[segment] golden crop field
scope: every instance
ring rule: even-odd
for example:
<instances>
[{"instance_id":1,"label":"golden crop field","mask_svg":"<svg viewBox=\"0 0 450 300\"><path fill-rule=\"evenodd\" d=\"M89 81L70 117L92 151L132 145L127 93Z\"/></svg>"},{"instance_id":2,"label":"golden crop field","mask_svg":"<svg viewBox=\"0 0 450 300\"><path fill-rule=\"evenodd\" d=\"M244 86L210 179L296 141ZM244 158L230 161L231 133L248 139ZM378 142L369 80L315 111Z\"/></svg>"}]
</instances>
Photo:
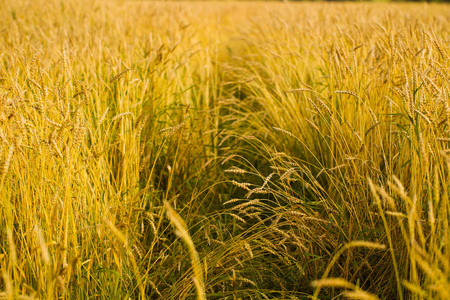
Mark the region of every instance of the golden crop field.
<instances>
[{"instance_id":1,"label":"golden crop field","mask_svg":"<svg viewBox=\"0 0 450 300\"><path fill-rule=\"evenodd\" d=\"M0 299L434 299L450 299L450 6L432 4L244 2L162 2L122 0L0 0Z\"/></svg>"}]
</instances>

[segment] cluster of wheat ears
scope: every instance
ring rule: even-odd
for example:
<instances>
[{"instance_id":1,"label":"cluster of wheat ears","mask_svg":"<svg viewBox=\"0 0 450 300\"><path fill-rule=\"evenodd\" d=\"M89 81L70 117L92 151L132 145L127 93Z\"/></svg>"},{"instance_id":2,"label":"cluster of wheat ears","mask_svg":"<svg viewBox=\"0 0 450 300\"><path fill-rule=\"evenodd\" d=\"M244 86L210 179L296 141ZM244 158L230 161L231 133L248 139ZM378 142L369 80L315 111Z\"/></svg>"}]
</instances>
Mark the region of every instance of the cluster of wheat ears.
<instances>
[{"instance_id":1,"label":"cluster of wheat ears","mask_svg":"<svg viewBox=\"0 0 450 300\"><path fill-rule=\"evenodd\" d=\"M0 1L0 245L0 299L336 299L450 299L450 85L450 8L441 5L373 4L194 2L173 2L82 0Z\"/></svg>"}]
</instances>

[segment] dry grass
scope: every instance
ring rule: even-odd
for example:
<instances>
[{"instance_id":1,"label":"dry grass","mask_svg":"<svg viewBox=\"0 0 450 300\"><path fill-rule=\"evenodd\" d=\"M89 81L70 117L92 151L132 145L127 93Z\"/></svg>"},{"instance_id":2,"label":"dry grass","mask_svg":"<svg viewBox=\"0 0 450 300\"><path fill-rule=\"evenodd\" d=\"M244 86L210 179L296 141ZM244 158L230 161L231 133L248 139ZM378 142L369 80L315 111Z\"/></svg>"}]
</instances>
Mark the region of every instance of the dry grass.
<instances>
[{"instance_id":1,"label":"dry grass","mask_svg":"<svg viewBox=\"0 0 450 300\"><path fill-rule=\"evenodd\" d=\"M441 5L288 3L225 3L77 0L0 1L0 205L0 299L78 299L91 298L114 299L285 299L346 297L353 299L449 299L450 281L450 205L448 193L450 164L449 51L449 8Z\"/></svg>"}]
</instances>

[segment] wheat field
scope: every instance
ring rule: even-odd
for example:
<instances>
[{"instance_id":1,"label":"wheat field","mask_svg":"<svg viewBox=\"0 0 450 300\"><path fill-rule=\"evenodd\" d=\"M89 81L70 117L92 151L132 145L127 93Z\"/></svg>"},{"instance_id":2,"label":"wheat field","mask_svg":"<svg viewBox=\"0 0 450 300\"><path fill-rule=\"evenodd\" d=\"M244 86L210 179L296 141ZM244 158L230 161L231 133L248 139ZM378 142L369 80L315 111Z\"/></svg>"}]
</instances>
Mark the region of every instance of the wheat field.
<instances>
[{"instance_id":1,"label":"wheat field","mask_svg":"<svg viewBox=\"0 0 450 300\"><path fill-rule=\"evenodd\" d=\"M0 0L0 205L0 299L450 299L450 97L450 7L436 4L244 2L165 2L117 0Z\"/></svg>"}]
</instances>

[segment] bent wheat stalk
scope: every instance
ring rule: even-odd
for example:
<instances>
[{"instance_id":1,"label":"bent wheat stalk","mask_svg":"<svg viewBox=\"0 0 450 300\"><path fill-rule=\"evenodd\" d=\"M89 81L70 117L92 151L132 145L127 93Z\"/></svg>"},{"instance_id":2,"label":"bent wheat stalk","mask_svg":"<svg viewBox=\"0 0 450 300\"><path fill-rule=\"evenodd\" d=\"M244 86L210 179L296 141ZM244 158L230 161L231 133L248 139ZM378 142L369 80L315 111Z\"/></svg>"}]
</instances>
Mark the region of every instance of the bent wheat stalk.
<instances>
[{"instance_id":1,"label":"bent wheat stalk","mask_svg":"<svg viewBox=\"0 0 450 300\"><path fill-rule=\"evenodd\" d=\"M206 300L206 297L204 287L203 275L200 261L198 253L195 248L195 246L188 232L186 223L184 221L171 206L167 201L164 201L164 205L166 209L166 213L168 218L172 224L176 229L176 234L187 244L190 255L194 273L193 279L197 292L197 299L202 300Z\"/></svg>"}]
</instances>

